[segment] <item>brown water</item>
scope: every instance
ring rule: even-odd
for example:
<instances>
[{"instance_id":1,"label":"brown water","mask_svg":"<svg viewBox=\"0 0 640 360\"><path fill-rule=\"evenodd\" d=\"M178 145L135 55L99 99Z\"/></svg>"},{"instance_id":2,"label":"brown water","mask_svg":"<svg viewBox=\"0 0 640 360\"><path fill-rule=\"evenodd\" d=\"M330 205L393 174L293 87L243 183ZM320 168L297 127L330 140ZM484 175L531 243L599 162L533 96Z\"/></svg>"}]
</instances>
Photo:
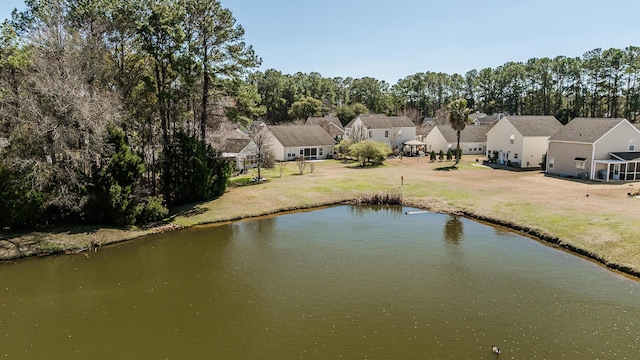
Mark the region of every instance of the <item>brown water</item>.
<instances>
[{"instance_id":1,"label":"brown water","mask_svg":"<svg viewBox=\"0 0 640 360\"><path fill-rule=\"evenodd\" d=\"M428 213L409 215L401 208L378 209L342 206L223 225L199 228L160 235L83 255L50 257L0 264L0 358L19 359L495 359L490 346L499 345L502 359L640 359L640 283L607 270L598 265L505 230L460 218Z\"/></svg>"}]
</instances>

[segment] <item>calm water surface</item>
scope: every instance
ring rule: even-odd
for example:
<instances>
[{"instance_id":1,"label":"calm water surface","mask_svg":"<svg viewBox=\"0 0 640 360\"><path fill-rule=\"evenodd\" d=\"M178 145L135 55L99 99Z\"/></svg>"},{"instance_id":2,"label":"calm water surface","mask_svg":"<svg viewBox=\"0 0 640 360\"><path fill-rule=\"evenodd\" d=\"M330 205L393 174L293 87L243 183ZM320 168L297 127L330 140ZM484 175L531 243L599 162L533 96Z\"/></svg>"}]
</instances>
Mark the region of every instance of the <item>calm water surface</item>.
<instances>
[{"instance_id":1,"label":"calm water surface","mask_svg":"<svg viewBox=\"0 0 640 360\"><path fill-rule=\"evenodd\" d=\"M502 359L640 359L640 283L585 260L504 230L465 219L431 213L405 214L416 209L341 206L164 234L82 255L50 257L0 264L0 356L9 359L392 359L495 359L490 346L499 345Z\"/></svg>"}]
</instances>

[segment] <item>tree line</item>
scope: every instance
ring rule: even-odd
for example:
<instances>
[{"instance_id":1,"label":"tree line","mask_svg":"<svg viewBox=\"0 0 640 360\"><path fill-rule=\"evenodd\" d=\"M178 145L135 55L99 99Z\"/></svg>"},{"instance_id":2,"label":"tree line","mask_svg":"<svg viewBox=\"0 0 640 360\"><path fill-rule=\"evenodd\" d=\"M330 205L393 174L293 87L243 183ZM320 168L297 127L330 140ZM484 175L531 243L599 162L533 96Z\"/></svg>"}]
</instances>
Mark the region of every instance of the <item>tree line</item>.
<instances>
[{"instance_id":1,"label":"tree line","mask_svg":"<svg viewBox=\"0 0 640 360\"><path fill-rule=\"evenodd\" d=\"M261 99L260 103L266 110L264 117L269 122L285 122L308 117L335 114L345 123L363 110L390 115L403 114L417 122L426 117L433 117L451 101L462 98L466 100L470 109L488 114L499 113L536 115L555 115L563 124L576 117L625 117L633 122L640 111L640 86L638 79L640 72L640 47L630 46L623 49L595 49L588 51L581 57L532 58L524 62L508 62L496 68L473 69L462 75L437 72L422 72L407 76L393 85L370 77L358 78L325 78L317 73L298 73L291 75L272 69L254 73L249 78L249 83L255 86Z\"/></svg>"},{"instance_id":2,"label":"tree line","mask_svg":"<svg viewBox=\"0 0 640 360\"><path fill-rule=\"evenodd\" d=\"M640 105L637 80L640 67L640 48L592 50L577 58L564 57L531 59L525 63L510 62L493 69L471 70L464 75L427 72L407 76L393 85L373 78L326 78L317 73L284 74L274 69L255 71L262 61L244 39L244 29L219 1L183 0L25 0L26 9L0 25L0 205L0 229L43 226L67 221L127 225L164 219L170 207L223 195L232 167L214 146L215 132L223 121L231 121L246 129L255 119L274 124L303 120L310 116L336 115L345 124L359 114L369 112L408 116L416 122L434 115L454 99L466 99L469 108L486 113L552 114L565 122L574 117L624 116L633 121Z\"/></svg>"}]
</instances>

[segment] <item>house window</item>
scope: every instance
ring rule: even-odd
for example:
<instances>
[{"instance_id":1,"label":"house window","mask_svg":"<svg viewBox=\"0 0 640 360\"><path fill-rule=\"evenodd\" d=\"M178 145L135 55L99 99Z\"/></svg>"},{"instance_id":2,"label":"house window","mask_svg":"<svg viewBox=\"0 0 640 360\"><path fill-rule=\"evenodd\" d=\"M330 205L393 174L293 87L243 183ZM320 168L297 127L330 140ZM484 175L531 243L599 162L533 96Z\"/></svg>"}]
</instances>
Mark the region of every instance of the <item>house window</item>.
<instances>
[{"instance_id":1,"label":"house window","mask_svg":"<svg viewBox=\"0 0 640 360\"><path fill-rule=\"evenodd\" d=\"M629 145L628 149L630 149L627 151L635 151L635 145L636 139L630 139L629 141Z\"/></svg>"},{"instance_id":2,"label":"house window","mask_svg":"<svg viewBox=\"0 0 640 360\"><path fill-rule=\"evenodd\" d=\"M553 157L549 157L548 160L548 169L553 169L554 167L554 159Z\"/></svg>"},{"instance_id":3,"label":"house window","mask_svg":"<svg viewBox=\"0 0 640 360\"><path fill-rule=\"evenodd\" d=\"M518 155L516 152L514 155L514 159L518 159Z\"/></svg>"},{"instance_id":4,"label":"house window","mask_svg":"<svg viewBox=\"0 0 640 360\"><path fill-rule=\"evenodd\" d=\"M510 144L514 144L515 137L516 136L512 135L510 137Z\"/></svg>"},{"instance_id":5,"label":"house window","mask_svg":"<svg viewBox=\"0 0 640 360\"><path fill-rule=\"evenodd\" d=\"M318 148L318 155L321 156L323 155L323 148L321 147L322 148Z\"/></svg>"},{"instance_id":6,"label":"house window","mask_svg":"<svg viewBox=\"0 0 640 360\"><path fill-rule=\"evenodd\" d=\"M370 129L368 132L368 137L371 138L373 137L372 132Z\"/></svg>"},{"instance_id":7,"label":"house window","mask_svg":"<svg viewBox=\"0 0 640 360\"><path fill-rule=\"evenodd\" d=\"M385 136L383 137L388 138L389 136L389 132L387 129L385 132Z\"/></svg>"},{"instance_id":8,"label":"house window","mask_svg":"<svg viewBox=\"0 0 640 360\"><path fill-rule=\"evenodd\" d=\"M300 156L306 160L317 160L318 148L303 148L301 149L300 150ZM322 150L322 148L319 149Z\"/></svg>"},{"instance_id":9,"label":"house window","mask_svg":"<svg viewBox=\"0 0 640 360\"><path fill-rule=\"evenodd\" d=\"M576 161L576 169L584 170L586 167L586 161Z\"/></svg>"}]
</instances>

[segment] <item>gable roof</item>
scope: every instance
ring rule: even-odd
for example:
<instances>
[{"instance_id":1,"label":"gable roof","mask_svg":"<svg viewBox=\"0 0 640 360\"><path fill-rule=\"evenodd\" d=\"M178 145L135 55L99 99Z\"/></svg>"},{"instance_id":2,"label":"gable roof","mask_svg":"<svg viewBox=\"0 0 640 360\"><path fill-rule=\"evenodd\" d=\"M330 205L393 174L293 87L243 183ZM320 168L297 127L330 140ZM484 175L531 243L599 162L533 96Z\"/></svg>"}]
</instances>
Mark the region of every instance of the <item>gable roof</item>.
<instances>
[{"instance_id":1,"label":"gable roof","mask_svg":"<svg viewBox=\"0 0 640 360\"><path fill-rule=\"evenodd\" d=\"M626 119L621 118L574 118L558 132L549 138L549 140L587 143L593 143L599 139L616 126Z\"/></svg>"},{"instance_id":2,"label":"gable roof","mask_svg":"<svg viewBox=\"0 0 640 360\"><path fill-rule=\"evenodd\" d=\"M552 136L564 127L554 116L539 116L519 115L517 116L506 116L502 118L509 121L518 131L523 137L531 137Z\"/></svg>"},{"instance_id":3,"label":"gable roof","mask_svg":"<svg viewBox=\"0 0 640 360\"><path fill-rule=\"evenodd\" d=\"M370 129L384 129L404 127L415 127L415 124L406 116L389 116L382 114L361 114L348 123L345 127L352 127L356 120L360 119L365 126Z\"/></svg>"},{"instance_id":4,"label":"gable roof","mask_svg":"<svg viewBox=\"0 0 640 360\"><path fill-rule=\"evenodd\" d=\"M335 117L331 117L327 116L328 117L310 117L306 119L305 125L318 125L324 128L330 135L335 136L339 136L345 134L343 126L339 118Z\"/></svg>"},{"instance_id":5,"label":"gable roof","mask_svg":"<svg viewBox=\"0 0 640 360\"><path fill-rule=\"evenodd\" d=\"M490 130L492 126L488 125L467 125L460 133L460 142L486 142L487 140L486 133ZM457 142L457 132L449 125L437 125L436 127L441 133L447 142Z\"/></svg>"},{"instance_id":6,"label":"gable roof","mask_svg":"<svg viewBox=\"0 0 640 360\"><path fill-rule=\"evenodd\" d=\"M275 138L285 147L311 146L332 145L336 143L333 137L328 133L319 125L276 125L274 126L268 126L268 129Z\"/></svg>"},{"instance_id":7,"label":"gable roof","mask_svg":"<svg viewBox=\"0 0 640 360\"><path fill-rule=\"evenodd\" d=\"M487 116L486 115L483 117L479 117L472 121L480 125L490 125L494 124L498 122L500 117L499 115L495 115Z\"/></svg>"},{"instance_id":8,"label":"gable roof","mask_svg":"<svg viewBox=\"0 0 640 360\"><path fill-rule=\"evenodd\" d=\"M326 123L331 122L333 123L340 128L344 128L341 122L338 117L326 116L324 117L308 117L305 123L305 125L322 125Z\"/></svg>"},{"instance_id":9,"label":"gable roof","mask_svg":"<svg viewBox=\"0 0 640 360\"><path fill-rule=\"evenodd\" d=\"M485 113L476 112L468 115L471 120L474 120L487 117L487 114Z\"/></svg>"},{"instance_id":10,"label":"gable roof","mask_svg":"<svg viewBox=\"0 0 640 360\"><path fill-rule=\"evenodd\" d=\"M435 125L436 123L436 118L432 117L425 117L422 122L421 125L422 126L431 125Z\"/></svg>"},{"instance_id":11,"label":"gable roof","mask_svg":"<svg viewBox=\"0 0 640 360\"><path fill-rule=\"evenodd\" d=\"M227 138L224 143L222 151L228 153L239 153L253 140L251 139L247 137L248 138Z\"/></svg>"}]
</instances>

